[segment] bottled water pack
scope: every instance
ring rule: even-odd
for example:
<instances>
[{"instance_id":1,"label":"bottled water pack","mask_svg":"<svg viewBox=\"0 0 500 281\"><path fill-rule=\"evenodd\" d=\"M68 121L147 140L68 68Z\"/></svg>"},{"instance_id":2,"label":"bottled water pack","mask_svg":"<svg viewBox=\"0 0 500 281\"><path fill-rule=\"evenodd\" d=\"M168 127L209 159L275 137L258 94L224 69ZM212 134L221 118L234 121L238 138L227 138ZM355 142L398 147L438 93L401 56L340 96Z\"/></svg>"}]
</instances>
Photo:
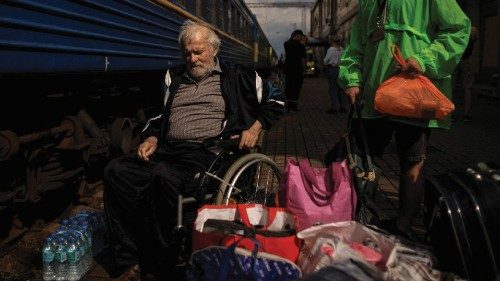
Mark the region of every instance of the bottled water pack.
<instances>
[{"instance_id":1,"label":"bottled water pack","mask_svg":"<svg viewBox=\"0 0 500 281\"><path fill-rule=\"evenodd\" d=\"M46 238L42 251L43 269L43 280L68 280L73 281L81 279L91 266L94 256L98 255L105 247L105 240L106 226L102 212L88 211L82 211L74 216L63 220L60 227L54 232Z\"/></svg>"}]
</instances>

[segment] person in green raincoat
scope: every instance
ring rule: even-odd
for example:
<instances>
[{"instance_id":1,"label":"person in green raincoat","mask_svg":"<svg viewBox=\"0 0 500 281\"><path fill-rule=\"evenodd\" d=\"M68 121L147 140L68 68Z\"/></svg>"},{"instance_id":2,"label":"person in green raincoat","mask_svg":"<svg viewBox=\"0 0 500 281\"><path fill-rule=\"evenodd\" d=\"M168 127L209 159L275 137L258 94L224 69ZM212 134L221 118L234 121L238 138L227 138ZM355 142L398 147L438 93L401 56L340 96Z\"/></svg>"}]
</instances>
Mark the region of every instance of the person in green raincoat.
<instances>
[{"instance_id":1,"label":"person in green raincoat","mask_svg":"<svg viewBox=\"0 0 500 281\"><path fill-rule=\"evenodd\" d=\"M374 155L380 157L394 133L401 170L399 189L399 207L397 220L391 229L394 234L410 236L411 225L423 196L423 166L426 155L426 147L431 128L450 128L450 118L439 120L415 119L383 116L374 110L374 99L375 91L382 82L401 71L411 74L422 74L429 78L451 101L451 75L467 45L471 26L470 21L458 5L455 0L359 0L359 11L351 31L349 44L341 57L339 78L338 82L353 103L357 100L362 100L362 116L370 151ZM399 47L408 64L405 68L399 66L392 57L391 48L393 44ZM359 135L354 128L359 128L355 123L352 127L354 136Z\"/></svg>"}]
</instances>

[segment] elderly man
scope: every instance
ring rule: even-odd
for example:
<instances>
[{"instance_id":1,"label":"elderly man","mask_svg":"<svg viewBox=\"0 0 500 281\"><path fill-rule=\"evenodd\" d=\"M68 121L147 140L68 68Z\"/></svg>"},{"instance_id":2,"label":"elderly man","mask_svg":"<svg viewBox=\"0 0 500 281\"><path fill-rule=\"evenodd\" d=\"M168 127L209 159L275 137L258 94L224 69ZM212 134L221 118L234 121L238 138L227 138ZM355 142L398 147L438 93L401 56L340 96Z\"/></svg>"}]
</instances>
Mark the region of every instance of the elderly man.
<instances>
[{"instance_id":1,"label":"elderly man","mask_svg":"<svg viewBox=\"0 0 500 281\"><path fill-rule=\"evenodd\" d=\"M139 146L137 154L123 156L110 162L105 170L105 207L116 267L124 269L138 263L142 273L147 273L163 280L171 272L176 257L172 254L171 235L175 222L177 195L182 192L183 184L192 179L196 173L207 170L215 155L206 149L202 142L211 139L240 138L239 148L253 148L256 144L261 130L268 128L277 121L284 111L284 97L278 90L270 91L270 85L262 81L255 71L241 67L230 68L221 63L217 56L221 42L216 33L207 26L188 20L180 28L179 43L186 64L173 67L168 70L165 77L165 95L162 113L149 120L141 136L144 141Z\"/></svg>"}]
</instances>

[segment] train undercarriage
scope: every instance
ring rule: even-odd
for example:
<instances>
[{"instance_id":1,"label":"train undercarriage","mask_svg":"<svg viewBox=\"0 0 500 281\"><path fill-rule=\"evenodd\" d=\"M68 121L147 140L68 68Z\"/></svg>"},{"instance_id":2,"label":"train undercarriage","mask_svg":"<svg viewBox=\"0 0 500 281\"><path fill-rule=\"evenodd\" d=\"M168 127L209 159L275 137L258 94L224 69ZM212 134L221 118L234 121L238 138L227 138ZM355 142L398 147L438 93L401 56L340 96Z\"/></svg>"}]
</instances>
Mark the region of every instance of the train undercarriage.
<instances>
[{"instance_id":1,"label":"train undercarriage","mask_svg":"<svg viewBox=\"0 0 500 281\"><path fill-rule=\"evenodd\" d=\"M83 205L98 209L102 208L102 173L106 164L112 157L132 151L139 141L139 134L147 117L161 102L161 73L124 73L112 76L96 75L78 75L54 76L44 75L24 77L0 77L4 89L14 89L9 98L5 97L0 115L0 169L2 175L0 179L0 257L8 251L10 245L24 233L33 229L39 229L48 223L57 219L64 211L73 206Z\"/></svg>"}]
</instances>

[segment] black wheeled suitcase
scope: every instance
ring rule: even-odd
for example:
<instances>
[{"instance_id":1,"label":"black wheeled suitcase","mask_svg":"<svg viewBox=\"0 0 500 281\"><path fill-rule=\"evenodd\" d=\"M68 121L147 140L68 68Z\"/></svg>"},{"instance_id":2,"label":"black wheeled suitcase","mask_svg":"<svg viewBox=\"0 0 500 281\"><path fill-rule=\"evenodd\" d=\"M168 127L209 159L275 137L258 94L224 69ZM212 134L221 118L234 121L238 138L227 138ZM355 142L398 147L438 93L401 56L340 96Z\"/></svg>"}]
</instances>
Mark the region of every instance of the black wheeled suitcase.
<instances>
[{"instance_id":1,"label":"black wheeled suitcase","mask_svg":"<svg viewBox=\"0 0 500 281\"><path fill-rule=\"evenodd\" d=\"M454 272L467 279L474 280L499 280L500 272L500 170L484 163L479 163L476 167L461 171L452 172L436 176L427 177L425 191L425 206L426 211L425 218L428 227L426 238L433 247L440 266L440 270Z\"/></svg>"}]
</instances>

